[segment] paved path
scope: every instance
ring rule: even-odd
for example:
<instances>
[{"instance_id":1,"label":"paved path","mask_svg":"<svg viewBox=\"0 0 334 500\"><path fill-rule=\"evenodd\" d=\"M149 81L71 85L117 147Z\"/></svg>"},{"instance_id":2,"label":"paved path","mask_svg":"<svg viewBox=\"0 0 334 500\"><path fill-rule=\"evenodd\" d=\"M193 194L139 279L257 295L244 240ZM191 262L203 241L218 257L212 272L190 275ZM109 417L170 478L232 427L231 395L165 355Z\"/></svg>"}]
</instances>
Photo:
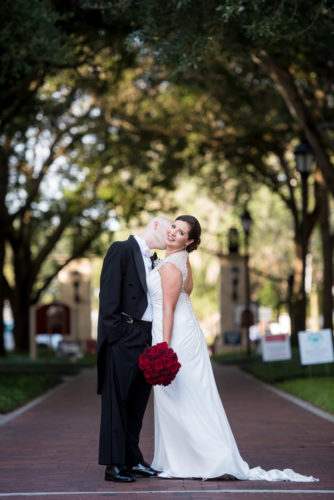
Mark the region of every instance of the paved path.
<instances>
[{"instance_id":1,"label":"paved path","mask_svg":"<svg viewBox=\"0 0 334 500\"><path fill-rule=\"evenodd\" d=\"M232 500L289 500L302 498L306 500L334 500L334 425L272 392L234 367L214 367L219 390L230 422L242 456L253 467L259 465L266 469L290 467L303 474L319 477L319 483L299 483L251 481L219 481L140 479L129 485L103 482L103 467L97 465L97 450L99 419L99 398L95 393L95 370L88 370L68 382L37 405L10 421L0 426L0 498L61 500L68 499L96 500L107 497L125 500L217 499ZM151 400L144 421L141 446L147 461L152 460L153 446L153 409Z\"/></svg>"}]
</instances>

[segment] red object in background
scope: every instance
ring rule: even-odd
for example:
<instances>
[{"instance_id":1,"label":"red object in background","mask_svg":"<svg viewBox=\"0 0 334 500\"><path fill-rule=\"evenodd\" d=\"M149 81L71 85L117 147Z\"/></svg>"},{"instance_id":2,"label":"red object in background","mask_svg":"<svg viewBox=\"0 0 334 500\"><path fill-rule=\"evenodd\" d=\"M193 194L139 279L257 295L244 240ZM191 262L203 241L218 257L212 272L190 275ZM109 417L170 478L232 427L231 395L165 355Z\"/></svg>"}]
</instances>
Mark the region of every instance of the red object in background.
<instances>
[{"instance_id":1,"label":"red object in background","mask_svg":"<svg viewBox=\"0 0 334 500\"><path fill-rule=\"evenodd\" d=\"M96 354L96 351L97 343L95 340L91 339L85 341L85 353L88 354Z\"/></svg>"},{"instance_id":2,"label":"red object in background","mask_svg":"<svg viewBox=\"0 0 334 500\"><path fill-rule=\"evenodd\" d=\"M254 324L254 316L252 310L245 308L247 309L244 309L241 315L241 325L242 327L246 327L248 328Z\"/></svg>"},{"instance_id":3,"label":"red object in background","mask_svg":"<svg viewBox=\"0 0 334 500\"><path fill-rule=\"evenodd\" d=\"M283 342L286 340L287 334L277 334L273 335L268 335L264 336L265 343L266 342Z\"/></svg>"},{"instance_id":4,"label":"red object in background","mask_svg":"<svg viewBox=\"0 0 334 500\"><path fill-rule=\"evenodd\" d=\"M57 302L53 303L39 306L35 311L36 317L36 334L53 334L70 335L70 307L63 303Z\"/></svg>"}]
</instances>

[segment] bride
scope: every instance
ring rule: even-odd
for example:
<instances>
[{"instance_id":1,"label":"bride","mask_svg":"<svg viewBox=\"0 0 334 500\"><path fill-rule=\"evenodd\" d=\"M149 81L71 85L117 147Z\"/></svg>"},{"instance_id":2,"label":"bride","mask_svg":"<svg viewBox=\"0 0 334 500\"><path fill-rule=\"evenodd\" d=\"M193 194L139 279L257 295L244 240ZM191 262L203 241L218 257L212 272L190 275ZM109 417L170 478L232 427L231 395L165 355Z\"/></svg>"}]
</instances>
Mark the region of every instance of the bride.
<instances>
[{"instance_id":1,"label":"bride","mask_svg":"<svg viewBox=\"0 0 334 500\"><path fill-rule=\"evenodd\" d=\"M201 226L195 217L187 215L178 217L173 224L167 235L165 260L159 262L148 278L148 288L153 304L153 326L152 331L153 345L165 341L177 353L181 367L174 381L168 387L154 386L155 434L155 446L152 467L160 471L159 478L215 478L249 480L265 480L270 481L283 480L311 482L318 479L301 475L289 469L264 471L261 467L251 468L241 457L217 390L205 341L188 297L183 286L187 275L188 259L189 253L197 248L200 242Z\"/></svg>"}]
</instances>

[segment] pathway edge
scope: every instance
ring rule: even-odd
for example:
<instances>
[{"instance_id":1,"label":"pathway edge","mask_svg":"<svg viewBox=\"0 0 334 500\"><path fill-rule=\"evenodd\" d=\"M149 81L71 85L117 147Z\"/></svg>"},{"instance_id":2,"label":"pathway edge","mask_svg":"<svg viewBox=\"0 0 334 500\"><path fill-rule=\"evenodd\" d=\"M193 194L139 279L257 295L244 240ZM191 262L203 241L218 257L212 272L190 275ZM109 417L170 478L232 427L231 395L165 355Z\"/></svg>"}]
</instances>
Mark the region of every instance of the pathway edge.
<instances>
[{"instance_id":1,"label":"pathway edge","mask_svg":"<svg viewBox=\"0 0 334 500\"><path fill-rule=\"evenodd\" d=\"M85 370L86 369L82 369L79 373L73 376L64 376L62 382L52 389L49 390L37 397L33 399L24 405L8 413L0 415L0 426L4 425L27 411L45 400L52 396L67 385L72 382L76 380L82 376Z\"/></svg>"}]
</instances>

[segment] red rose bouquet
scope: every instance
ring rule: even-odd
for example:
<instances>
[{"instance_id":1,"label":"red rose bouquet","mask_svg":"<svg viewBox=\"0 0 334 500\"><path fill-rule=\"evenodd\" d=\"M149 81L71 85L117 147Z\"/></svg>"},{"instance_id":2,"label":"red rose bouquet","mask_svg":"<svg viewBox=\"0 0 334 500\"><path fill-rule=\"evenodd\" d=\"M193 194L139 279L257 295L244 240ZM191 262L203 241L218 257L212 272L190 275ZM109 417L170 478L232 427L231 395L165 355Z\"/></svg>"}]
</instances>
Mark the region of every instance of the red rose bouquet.
<instances>
[{"instance_id":1,"label":"red rose bouquet","mask_svg":"<svg viewBox=\"0 0 334 500\"><path fill-rule=\"evenodd\" d=\"M178 361L177 355L172 348L169 348L167 342L162 342L150 347L146 348L139 358L139 367L144 373L145 380L152 385L161 385L166 386L170 384L175 377L181 366L181 365Z\"/></svg>"}]
</instances>

